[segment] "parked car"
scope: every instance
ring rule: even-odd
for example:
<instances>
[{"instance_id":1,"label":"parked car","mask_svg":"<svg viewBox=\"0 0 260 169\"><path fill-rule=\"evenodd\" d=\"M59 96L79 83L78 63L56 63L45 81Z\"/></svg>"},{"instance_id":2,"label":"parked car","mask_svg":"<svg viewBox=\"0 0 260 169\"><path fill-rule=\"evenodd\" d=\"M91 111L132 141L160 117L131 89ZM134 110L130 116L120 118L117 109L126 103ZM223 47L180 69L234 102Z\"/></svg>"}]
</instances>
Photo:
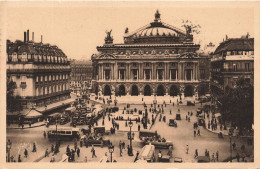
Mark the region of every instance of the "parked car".
<instances>
[{"instance_id":1,"label":"parked car","mask_svg":"<svg viewBox=\"0 0 260 169\"><path fill-rule=\"evenodd\" d=\"M198 156L197 160L199 164L200 163L206 163L210 162L210 161L209 157L205 156Z\"/></svg>"},{"instance_id":2,"label":"parked car","mask_svg":"<svg viewBox=\"0 0 260 169\"><path fill-rule=\"evenodd\" d=\"M175 119L169 119L169 126L177 127L177 123L176 123Z\"/></svg>"},{"instance_id":3,"label":"parked car","mask_svg":"<svg viewBox=\"0 0 260 169\"><path fill-rule=\"evenodd\" d=\"M195 106L195 104L190 101L187 101L187 106Z\"/></svg>"},{"instance_id":4,"label":"parked car","mask_svg":"<svg viewBox=\"0 0 260 169\"><path fill-rule=\"evenodd\" d=\"M177 113L176 116L176 120L181 120L181 114Z\"/></svg>"}]
</instances>

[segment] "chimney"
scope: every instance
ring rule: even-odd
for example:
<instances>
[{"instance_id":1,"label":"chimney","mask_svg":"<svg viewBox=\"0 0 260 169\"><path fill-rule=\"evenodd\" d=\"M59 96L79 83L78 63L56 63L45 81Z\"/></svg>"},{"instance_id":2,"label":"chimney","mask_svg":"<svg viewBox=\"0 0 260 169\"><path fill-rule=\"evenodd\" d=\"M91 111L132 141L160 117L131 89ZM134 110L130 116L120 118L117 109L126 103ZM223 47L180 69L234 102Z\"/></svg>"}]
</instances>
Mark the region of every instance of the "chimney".
<instances>
[{"instance_id":1,"label":"chimney","mask_svg":"<svg viewBox=\"0 0 260 169\"><path fill-rule=\"evenodd\" d=\"M43 40L43 36L41 34L41 44Z\"/></svg>"},{"instance_id":2,"label":"chimney","mask_svg":"<svg viewBox=\"0 0 260 169\"><path fill-rule=\"evenodd\" d=\"M24 42L26 42L26 30L24 33Z\"/></svg>"},{"instance_id":3,"label":"chimney","mask_svg":"<svg viewBox=\"0 0 260 169\"><path fill-rule=\"evenodd\" d=\"M32 32L32 41L34 41L34 32Z\"/></svg>"},{"instance_id":4,"label":"chimney","mask_svg":"<svg viewBox=\"0 0 260 169\"><path fill-rule=\"evenodd\" d=\"M27 31L27 43L29 40L29 28Z\"/></svg>"}]
</instances>

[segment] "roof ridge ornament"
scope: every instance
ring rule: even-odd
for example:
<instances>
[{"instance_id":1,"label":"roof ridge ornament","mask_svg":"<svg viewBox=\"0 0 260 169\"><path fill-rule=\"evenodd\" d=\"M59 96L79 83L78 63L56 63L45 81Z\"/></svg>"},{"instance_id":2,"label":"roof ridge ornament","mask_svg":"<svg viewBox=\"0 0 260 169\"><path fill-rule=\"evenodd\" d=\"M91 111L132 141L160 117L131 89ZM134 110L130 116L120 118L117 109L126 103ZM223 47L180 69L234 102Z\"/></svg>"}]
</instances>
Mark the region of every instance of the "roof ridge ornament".
<instances>
[{"instance_id":1,"label":"roof ridge ornament","mask_svg":"<svg viewBox=\"0 0 260 169\"><path fill-rule=\"evenodd\" d=\"M160 15L159 10L157 10L155 14L155 17L154 22L160 22L161 20L160 16L161 14Z\"/></svg>"}]
</instances>

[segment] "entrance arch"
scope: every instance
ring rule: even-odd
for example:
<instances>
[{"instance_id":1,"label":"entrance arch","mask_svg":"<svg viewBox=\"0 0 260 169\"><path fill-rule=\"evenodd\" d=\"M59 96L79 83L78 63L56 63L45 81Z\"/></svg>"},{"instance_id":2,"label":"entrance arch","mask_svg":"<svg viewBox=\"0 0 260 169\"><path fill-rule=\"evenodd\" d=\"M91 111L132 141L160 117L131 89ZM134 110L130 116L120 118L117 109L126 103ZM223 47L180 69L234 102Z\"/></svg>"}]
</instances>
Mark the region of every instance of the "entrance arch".
<instances>
[{"instance_id":1,"label":"entrance arch","mask_svg":"<svg viewBox=\"0 0 260 169\"><path fill-rule=\"evenodd\" d=\"M179 90L177 86L176 85L172 85L170 89L169 95L172 96L177 96L179 92Z\"/></svg>"},{"instance_id":2,"label":"entrance arch","mask_svg":"<svg viewBox=\"0 0 260 169\"><path fill-rule=\"evenodd\" d=\"M157 96L164 96L165 94L165 93L163 85L159 85L157 88Z\"/></svg>"},{"instance_id":3,"label":"entrance arch","mask_svg":"<svg viewBox=\"0 0 260 169\"><path fill-rule=\"evenodd\" d=\"M124 96L126 94L125 91L125 86L124 85L120 85L119 90L118 96L119 95L120 96Z\"/></svg>"},{"instance_id":4,"label":"entrance arch","mask_svg":"<svg viewBox=\"0 0 260 169\"><path fill-rule=\"evenodd\" d=\"M106 85L104 88L104 96L110 96L111 94L111 89L109 85Z\"/></svg>"},{"instance_id":5,"label":"entrance arch","mask_svg":"<svg viewBox=\"0 0 260 169\"><path fill-rule=\"evenodd\" d=\"M190 97L193 96L193 87L190 85L186 85L188 86L185 86L184 96L186 97Z\"/></svg>"},{"instance_id":6,"label":"entrance arch","mask_svg":"<svg viewBox=\"0 0 260 169\"><path fill-rule=\"evenodd\" d=\"M132 89L131 95L134 96L138 96L138 88L135 84L134 86L133 84Z\"/></svg>"},{"instance_id":7,"label":"entrance arch","mask_svg":"<svg viewBox=\"0 0 260 169\"><path fill-rule=\"evenodd\" d=\"M148 85L147 84L144 88L144 96L151 96L151 87Z\"/></svg>"}]
</instances>

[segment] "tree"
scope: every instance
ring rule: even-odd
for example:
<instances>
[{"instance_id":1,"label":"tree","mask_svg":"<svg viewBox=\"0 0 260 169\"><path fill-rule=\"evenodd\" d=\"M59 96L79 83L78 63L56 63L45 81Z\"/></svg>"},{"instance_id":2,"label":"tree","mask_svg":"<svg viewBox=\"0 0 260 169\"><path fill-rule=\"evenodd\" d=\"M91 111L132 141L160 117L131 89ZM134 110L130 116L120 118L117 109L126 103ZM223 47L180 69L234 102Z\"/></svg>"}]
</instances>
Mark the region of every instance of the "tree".
<instances>
[{"instance_id":1,"label":"tree","mask_svg":"<svg viewBox=\"0 0 260 169\"><path fill-rule=\"evenodd\" d=\"M16 83L11 80L8 79L7 82L7 92L6 96L7 102L7 111L13 112L14 111L21 111L22 109L21 101L21 97L19 96L14 96L14 91L17 87Z\"/></svg>"},{"instance_id":2,"label":"tree","mask_svg":"<svg viewBox=\"0 0 260 169\"><path fill-rule=\"evenodd\" d=\"M234 88L226 88L224 95L219 99L218 107L222 115L222 119L224 123L227 121L231 122L234 126L236 126L240 129L251 129L254 119L254 87L243 78L241 76L236 82L236 84Z\"/></svg>"}]
</instances>

